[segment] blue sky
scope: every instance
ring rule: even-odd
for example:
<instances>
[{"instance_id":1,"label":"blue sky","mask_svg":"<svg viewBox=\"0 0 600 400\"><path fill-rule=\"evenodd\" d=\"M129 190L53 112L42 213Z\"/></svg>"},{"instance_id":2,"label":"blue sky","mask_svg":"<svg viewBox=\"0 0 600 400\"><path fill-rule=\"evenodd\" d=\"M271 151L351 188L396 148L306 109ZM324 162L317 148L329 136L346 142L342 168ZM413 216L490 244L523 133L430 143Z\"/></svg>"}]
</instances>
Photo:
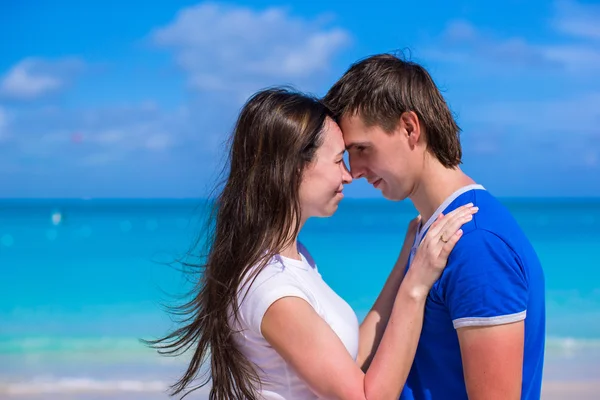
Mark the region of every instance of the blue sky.
<instances>
[{"instance_id":1,"label":"blue sky","mask_svg":"<svg viewBox=\"0 0 600 400\"><path fill-rule=\"evenodd\" d=\"M434 2L252 1L224 2L161 1L149 2L23 0L0 4L0 131L0 197L193 197L205 195L215 182L219 168L223 165L226 140L241 105L250 93L268 85L287 84L321 96L352 62L372 54L405 49L409 58L426 66L442 89L463 130L464 170L500 197L600 197L600 3L569 1ZM378 192L359 180L347 188L351 197L379 197Z\"/></svg>"}]
</instances>

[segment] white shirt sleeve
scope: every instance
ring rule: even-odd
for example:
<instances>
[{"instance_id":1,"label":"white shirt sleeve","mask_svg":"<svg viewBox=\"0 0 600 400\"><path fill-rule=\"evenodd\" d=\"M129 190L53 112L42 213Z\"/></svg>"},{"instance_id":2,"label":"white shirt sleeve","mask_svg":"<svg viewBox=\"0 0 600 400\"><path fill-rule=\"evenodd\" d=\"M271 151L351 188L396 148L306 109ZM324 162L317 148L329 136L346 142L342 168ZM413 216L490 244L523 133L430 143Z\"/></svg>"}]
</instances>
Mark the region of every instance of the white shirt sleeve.
<instances>
[{"instance_id":1,"label":"white shirt sleeve","mask_svg":"<svg viewBox=\"0 0 600 400\"><path fill-rule=\"evenodd\" d=\"M243 324L254 333L262 337L261 325L263 317L270 306L276 301L285 297L297 297L305 300L314 307L306 290L292 273L288 271L280 264L268 265L259 273L253 283L251 278L240 292L239 301L239 317ZM247 285L251 285L248 289Z\"/></svg>"}]
</instances>

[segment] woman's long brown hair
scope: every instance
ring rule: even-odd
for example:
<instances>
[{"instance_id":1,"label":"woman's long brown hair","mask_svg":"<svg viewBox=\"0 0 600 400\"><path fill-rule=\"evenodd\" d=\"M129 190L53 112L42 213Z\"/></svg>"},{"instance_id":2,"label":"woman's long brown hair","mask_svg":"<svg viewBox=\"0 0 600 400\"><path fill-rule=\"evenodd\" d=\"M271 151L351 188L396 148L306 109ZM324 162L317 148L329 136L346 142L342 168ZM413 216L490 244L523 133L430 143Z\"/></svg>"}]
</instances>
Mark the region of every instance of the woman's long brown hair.
<instances>
[{"instance_id":1,"label":"woman's long brown hair","mask_svg":"<svg viewBox=\"0 0 600 400\"><path fill-rule=\"evenodd\" d=\"M211 382L210 400L255 399L261 383L254 365L237 349L232 336L231 317L237 318L239 288L243 278L252 269L251 275L255 277L271 258L289 244L298 235L300 218L299 189L304 169L314 159L316 151L323 141L322 135L325 119L331 114L317 99L283 88L275 88L258 92L250 98L241 111L232 136L228 164L228 173L222 192L217 196L212 214L212 228L207 235L208 253L204 264L199 265L199 273L190 301L173 308L174 314L181 317L181 326L162 338L146 342L165 355L179 355L190 349L194 352L184 374L171 388L171 395L185 395ZM210 359L210 375L203 375L198 385L192 387L192 383L200 376L200 368Z\"/></svg>"}]
</instances>

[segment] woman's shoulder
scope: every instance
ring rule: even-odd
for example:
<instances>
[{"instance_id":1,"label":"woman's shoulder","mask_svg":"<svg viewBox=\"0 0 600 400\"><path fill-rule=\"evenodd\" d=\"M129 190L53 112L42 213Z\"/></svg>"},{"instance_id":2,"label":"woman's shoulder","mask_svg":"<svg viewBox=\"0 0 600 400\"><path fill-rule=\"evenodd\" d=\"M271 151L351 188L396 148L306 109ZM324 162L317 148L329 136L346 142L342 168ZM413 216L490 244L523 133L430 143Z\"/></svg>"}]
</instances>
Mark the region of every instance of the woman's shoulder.
<instances>
[{"instance_id":1,"label":"woman's shoulder","mask_svg":"<svg viewBox=\"0 0 600 400\"><path fill-rule=\"evenodd\" d=\"M248 269L241 282L240 291L245 292L254 292L262 290L269 290L269 288L279 285L294 279L294 276L289 273L280 257L274 256L263 265L255 265Z\"/></svg>"},{"instance_id":2,"label":"woman's shoulder","mask_svg":"<svg viewBox=\"0 0 600 400\"><path fill-rule=\"evenodd\" d=\"M310 290L309 291L301 278L295 273L293 268L286 267L285 262L278 257L274 257L274 260L270 260L263 268L255 267L250 269L244 278L238 292L239 309L238 311L241 318L245 323L253 328L255 332L260 333L260 324L264 315L271 304L284 297L298 297L303 299L314 306L314 299Z\"/></svg>"}]
</instances>

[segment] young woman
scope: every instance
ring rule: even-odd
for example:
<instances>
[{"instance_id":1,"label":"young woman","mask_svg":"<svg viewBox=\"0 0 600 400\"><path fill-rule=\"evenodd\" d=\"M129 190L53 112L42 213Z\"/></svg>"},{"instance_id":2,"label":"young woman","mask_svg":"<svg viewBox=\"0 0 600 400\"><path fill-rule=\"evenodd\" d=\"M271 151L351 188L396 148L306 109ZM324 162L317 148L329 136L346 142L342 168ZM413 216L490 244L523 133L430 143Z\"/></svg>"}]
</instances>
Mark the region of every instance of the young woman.
<instances>
[{"instance_id":1,"label":"young woman","mask_svg":"<svg viewBox=\"0 0 600 400\"><path fill-rule=\"evenodd\" d=\"M308 218L332 216L343 196L343 187L352 180L343 160L345 148L341 131L324 106L316 99L283 89L269 89L256 94L244 105L234 130L226 183L215 204L216 214L209 252L193 299L179 309L186 318L180 328L152 343L164 353L177 355L191 347L193 354L185 374L173 386L173 395L189 392L211 381L210 399L397 399L404 384L417 348L427 294L443 270L450 252L460 237L462 224L470 220L476 209L467 205L437 220L417 251L406 276L404 272L418 220L410 224L405 243L397 262L374 306L360 326L352 309L323 281L309 252L296 238ZM210 377L197 386L191 386L205 361L210 361Z\"/></svg>"}]
</instances>

